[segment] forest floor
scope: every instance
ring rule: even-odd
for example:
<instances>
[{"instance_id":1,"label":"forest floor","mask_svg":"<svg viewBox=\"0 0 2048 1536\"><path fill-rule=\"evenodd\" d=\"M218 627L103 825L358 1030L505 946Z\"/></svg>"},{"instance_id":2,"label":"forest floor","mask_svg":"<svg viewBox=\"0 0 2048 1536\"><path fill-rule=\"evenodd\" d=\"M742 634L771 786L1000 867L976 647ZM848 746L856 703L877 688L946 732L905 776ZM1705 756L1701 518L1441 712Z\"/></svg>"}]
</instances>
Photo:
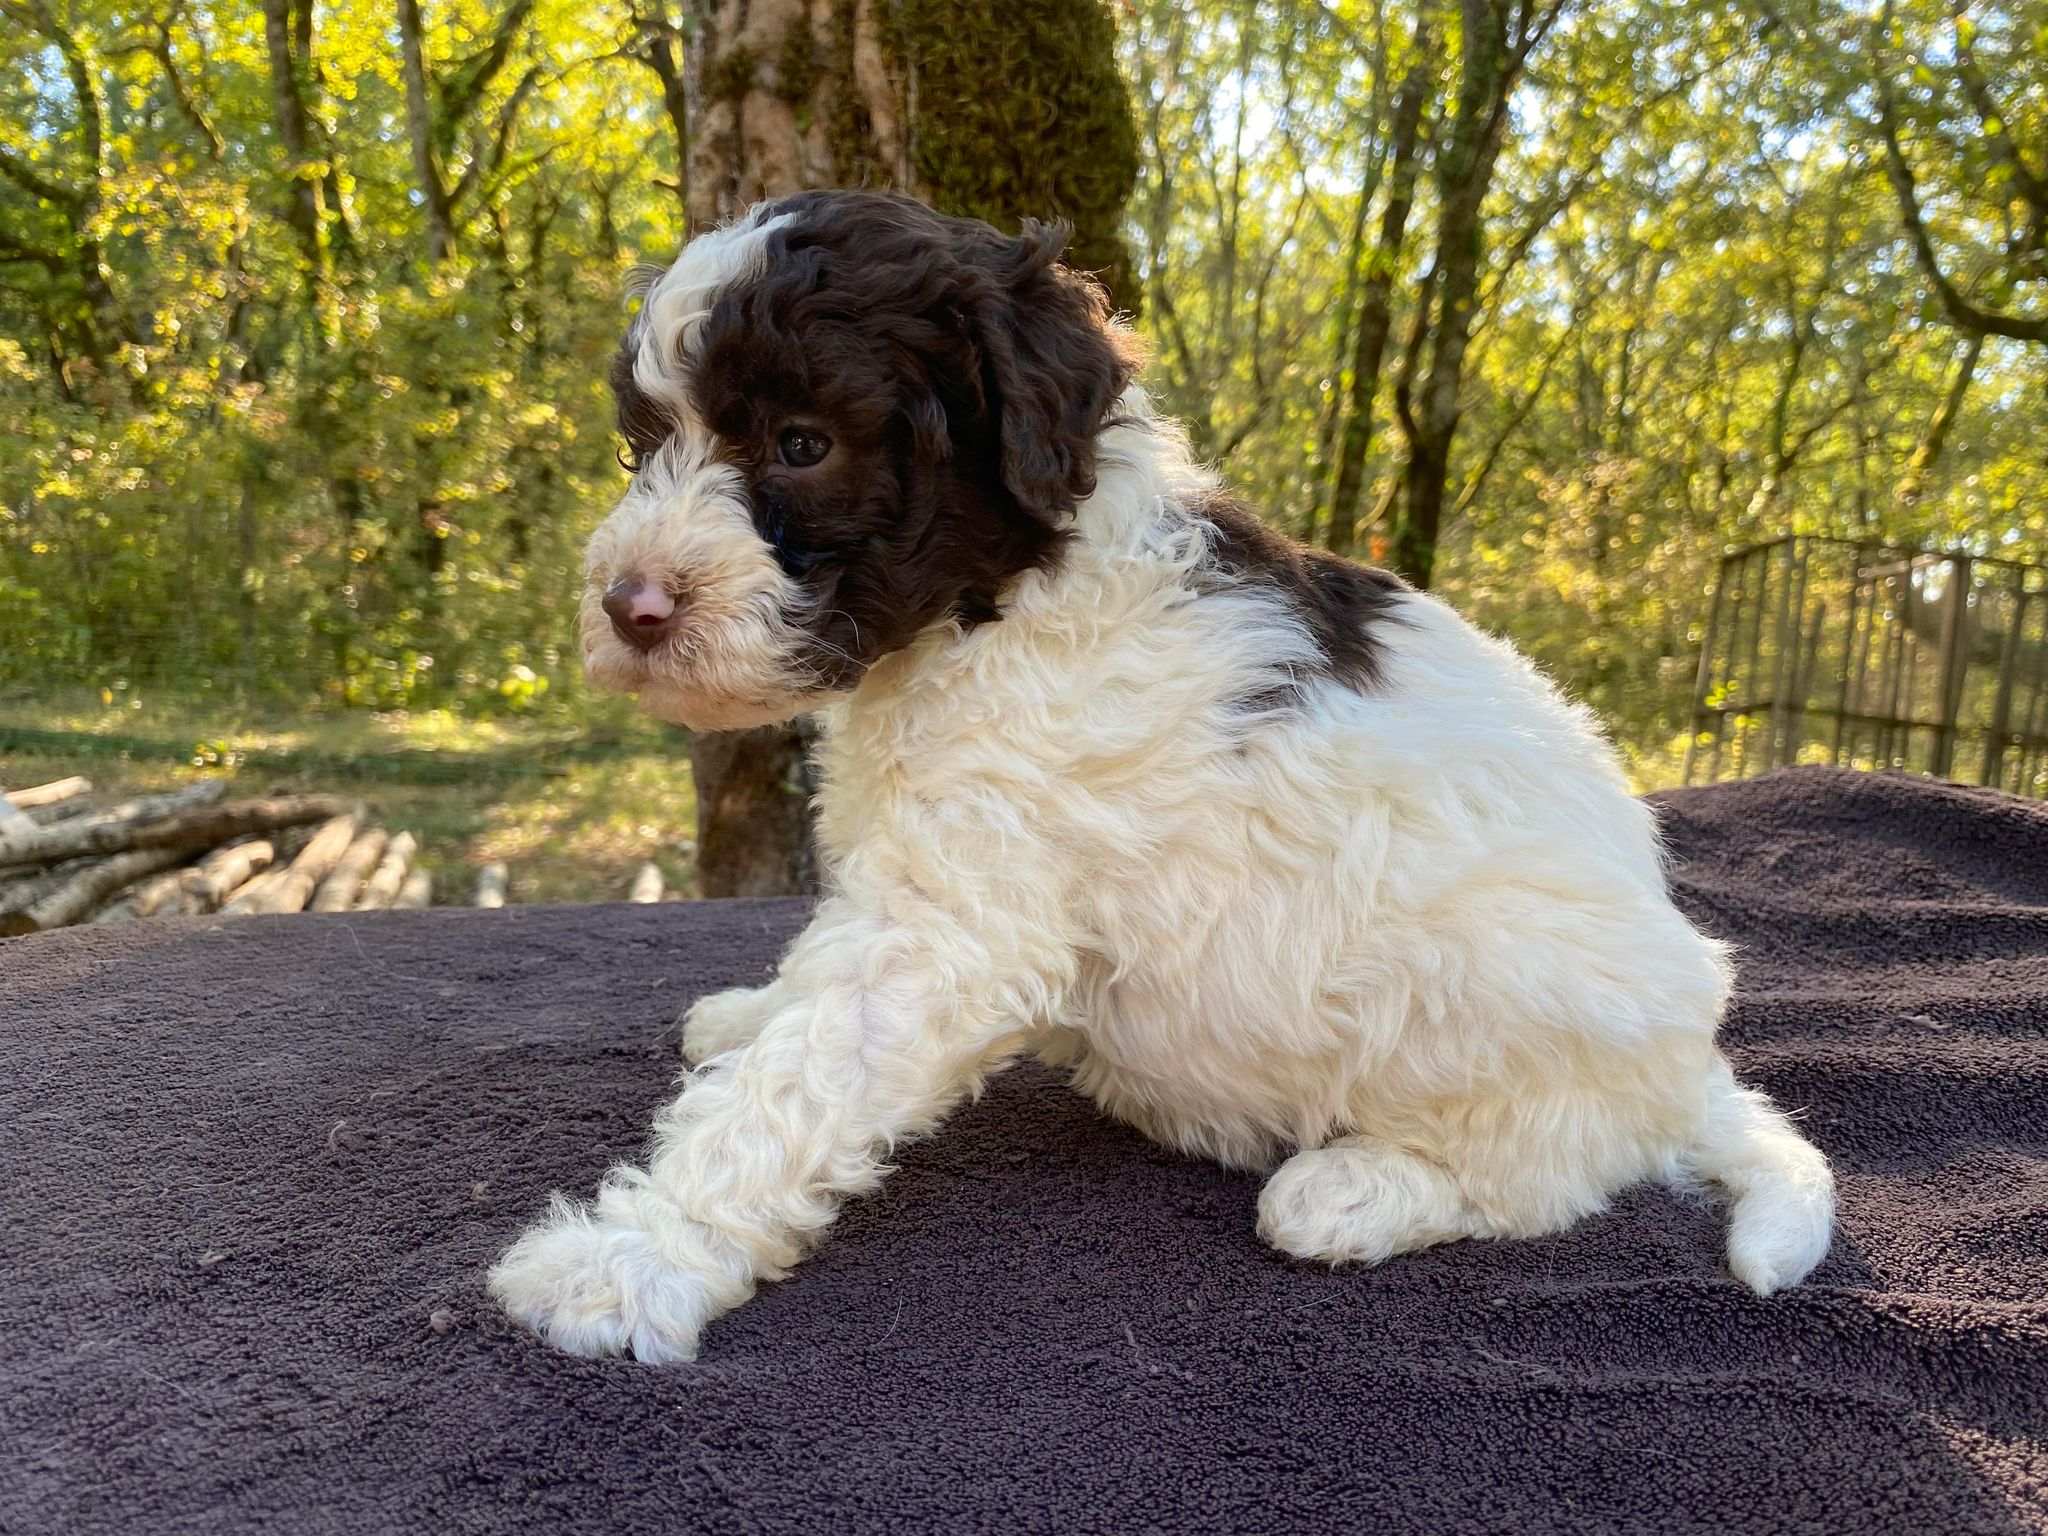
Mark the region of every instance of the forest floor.
<instances>
[{"instance_id":1,"label":"forest floor","mask_svg":"<svg viewBox=\"0 0 2048 1536\"><path fill-rule=\"evenodd\" d=\"M352 794L366 802L376 824L416 835L440 905L468 904L480 866L502 861L509 870L510 900L525 903L621 900L642 861L656 862L670 890L694 895L695 804L684 734L635 715L623 701L600 701L572 720L565 712L475 719L443 710L408 712L325 711L296 714L276 706L79 693L52 700L0 696L0 786L21 787L81 773L101 792L129 793L163 789L226 773L237 792L310 791Z\"/></svg>"}]
</instances>

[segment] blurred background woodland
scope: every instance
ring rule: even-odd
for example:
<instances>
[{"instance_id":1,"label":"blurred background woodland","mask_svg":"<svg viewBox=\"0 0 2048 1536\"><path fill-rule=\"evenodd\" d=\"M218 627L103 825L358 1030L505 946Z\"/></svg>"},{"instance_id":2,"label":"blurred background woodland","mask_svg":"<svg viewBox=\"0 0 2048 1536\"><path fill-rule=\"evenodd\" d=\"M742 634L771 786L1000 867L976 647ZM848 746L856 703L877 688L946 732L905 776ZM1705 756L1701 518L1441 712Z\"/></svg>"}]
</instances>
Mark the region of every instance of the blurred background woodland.
<instances>
[{"instance_id":1,"label":"blurred background woodland","mask_svg":"<svg viewBox=\"0 0 2048 1536\"><path fill-rule=\"evenodd\" d=\"M148 787L224 766L271 781L365 784L446 863L512 859L534 897L603 895L653 847L676 884L772 889L698 839L693 782L759 845L799 776L787 740L690 744L581 686L572 634L580 540L623 486L603 381L627 273L760 195L820 184L893 184L1000 223L1059 215L1151 345L1150 386L1250 502L1289 533L1404 571L1520 645L1605 718L1646 788L1673 779L1719 555L1790 530L2048 559L2048 1L1414 0L1180 4L1086 0L230 0L0 0L0 626L0 778L100 770Z\"/></svg>"}]
</instances>

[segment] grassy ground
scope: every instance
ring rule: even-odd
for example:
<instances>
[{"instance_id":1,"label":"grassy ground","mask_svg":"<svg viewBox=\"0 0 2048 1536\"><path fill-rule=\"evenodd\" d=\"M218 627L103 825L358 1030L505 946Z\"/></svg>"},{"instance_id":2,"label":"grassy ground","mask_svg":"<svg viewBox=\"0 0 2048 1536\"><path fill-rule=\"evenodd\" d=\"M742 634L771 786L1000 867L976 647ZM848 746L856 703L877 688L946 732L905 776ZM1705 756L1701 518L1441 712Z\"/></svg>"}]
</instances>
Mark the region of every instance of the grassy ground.
<instances>
[{"instance_id":1,"label":"grassy ground","mask_svg":"<svg viewBox=\"0 0 2048 1536\"><path fill-rule=\"evenodd\" d=\"M585 716L468 718L450 711L294 713L282 707L94 694L51 699L0 698L0 785L15 787L83 773L102 791L131 792L173 787L204 777L228 775L236 792L317 791L358 795L382 826L415 833L443 904L467 903L478 866L496 860L508 865L514 902L621 900L636 866L652 858L672 889L693 894L695 805L683 736L605 700L580 706Z\"/></svg>"}]
</instances>

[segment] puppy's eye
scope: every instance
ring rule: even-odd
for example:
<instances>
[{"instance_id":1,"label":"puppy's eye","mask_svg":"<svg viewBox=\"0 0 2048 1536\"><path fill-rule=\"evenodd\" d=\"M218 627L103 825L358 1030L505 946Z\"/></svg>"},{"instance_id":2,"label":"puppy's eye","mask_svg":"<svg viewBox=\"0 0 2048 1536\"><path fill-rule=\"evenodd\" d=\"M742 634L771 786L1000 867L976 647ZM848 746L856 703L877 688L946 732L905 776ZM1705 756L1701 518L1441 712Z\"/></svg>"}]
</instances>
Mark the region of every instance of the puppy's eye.
<instances>
[{"instance_id":1,"label":"puppy's eye","mask_svg":"<svg viewBox=\"0 0 2048 1536\"><path fill-rule=\"evenodd\" d=\"M781 434L778 444L778 455L784 465L794 468L806 468L814 466L823 460L832 448L831 439L820 432L805 428L790 428Z\"/></svg>"}]
</instances>

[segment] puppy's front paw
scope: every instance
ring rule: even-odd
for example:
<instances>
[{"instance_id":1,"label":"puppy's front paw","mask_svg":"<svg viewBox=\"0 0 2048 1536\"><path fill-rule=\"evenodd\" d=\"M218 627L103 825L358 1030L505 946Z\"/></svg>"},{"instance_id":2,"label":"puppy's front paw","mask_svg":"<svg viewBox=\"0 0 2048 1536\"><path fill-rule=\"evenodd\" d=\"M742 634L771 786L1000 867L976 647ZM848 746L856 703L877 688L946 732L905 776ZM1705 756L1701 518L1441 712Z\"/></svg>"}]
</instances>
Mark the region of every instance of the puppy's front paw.
<instances>
[{"instance_id":1,"label":"puppy's front paw","mask_svg":"<svg viewBox=\"0 0 2048 1536\"><path fill-rule=\"evenodd\" d=\"M774 1011L768 997L771 987L731 989L702 997L688 1008L683 1019L683 1052L688 1061L697 1065L716 1055L751 1044Z\"/></svg>"},{"instance_id":2,"label":"puppy's front paw","mask_svg":"<svg viewBox=\"0 0 2048 1536\"><path fill-rule=\"evenodd\" d=\"M490 1271L488 1288L509 1315L566 1352L584 1356L614 1356L629 1352L642 1362L658 1364L695 1359L701 1329L732 1303L718 1300L722 1276L672 1267L644 1228L611 1223L557 1195L549 1217L526 1232Z\"/></svg>"}]
</instances>

